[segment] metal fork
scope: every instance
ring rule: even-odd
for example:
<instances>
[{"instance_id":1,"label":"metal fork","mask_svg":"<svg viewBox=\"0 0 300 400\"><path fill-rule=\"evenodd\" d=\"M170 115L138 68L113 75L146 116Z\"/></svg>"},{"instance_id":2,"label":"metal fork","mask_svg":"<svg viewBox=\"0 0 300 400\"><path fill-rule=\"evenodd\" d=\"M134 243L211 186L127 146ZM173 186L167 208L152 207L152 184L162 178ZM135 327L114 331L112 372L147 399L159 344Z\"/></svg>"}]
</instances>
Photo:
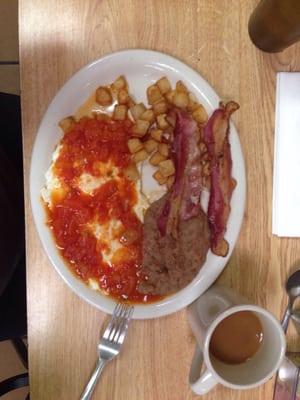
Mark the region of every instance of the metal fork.
<instances>
[{"instance_id":1,"label":"metal fork","mask_svg":"<svg viewBox=\"0 0 300 400\"><path fill-rule=\"evenodd\" d=\"M99 359L92 375L79 400L87 400L91 399L92 394L102 371L107 362L108 362L118 355L125 338L129 322L133 313L134 307L122 303L118 303L115 308L111 319L103 334L98 346Z\"/></svg>"}]
</instances>

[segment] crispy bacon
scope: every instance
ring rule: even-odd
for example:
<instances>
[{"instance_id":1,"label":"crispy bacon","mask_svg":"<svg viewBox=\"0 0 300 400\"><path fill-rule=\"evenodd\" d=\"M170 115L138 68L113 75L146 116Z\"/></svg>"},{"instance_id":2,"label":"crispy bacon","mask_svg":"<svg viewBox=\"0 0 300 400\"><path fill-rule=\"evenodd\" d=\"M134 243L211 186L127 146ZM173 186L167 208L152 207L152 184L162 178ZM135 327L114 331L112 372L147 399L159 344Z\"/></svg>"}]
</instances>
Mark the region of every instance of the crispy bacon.
<instances>
[{"instance_id":1,"label":"crispy bacon","mask_svg":"<svg viewBox=\"0 0 300 400\"><path fill-rule=\"evenodd\" d=\"M224 237L227 223L230 212L230 202L233 190L236 184L235 180L231 177L232 163L230 145L228 138L229 134L229 119L232 113L240 107L237 103L230 101L226 105L220 104L220 108L214 111L207 123L204 129L204 141L207 147L210 158L211 176L210 195L208 209L208 217L211 234L211 248L214 253L221 256L226 256L230 247Z\"/></svg>"},{"instance_id":2,"label":"crispy bacon","mask_svg":"<svg viewBox=\"0 0 300 400\"><path fill-rule=\"evenodd\" d=\"M199 137L199 132L196 123L188 113L174 108L170 113L170 117L176 118L176 123L174 131L174 138L171 150L171 154L175 167L175 180L172 188L169 193L157 219L157 225L161 235L170 234L176 239L177 235L178 219L187 220L199 214L200 210L201 178L200 152L197 144Z\"/></svg>"}]
</instances>

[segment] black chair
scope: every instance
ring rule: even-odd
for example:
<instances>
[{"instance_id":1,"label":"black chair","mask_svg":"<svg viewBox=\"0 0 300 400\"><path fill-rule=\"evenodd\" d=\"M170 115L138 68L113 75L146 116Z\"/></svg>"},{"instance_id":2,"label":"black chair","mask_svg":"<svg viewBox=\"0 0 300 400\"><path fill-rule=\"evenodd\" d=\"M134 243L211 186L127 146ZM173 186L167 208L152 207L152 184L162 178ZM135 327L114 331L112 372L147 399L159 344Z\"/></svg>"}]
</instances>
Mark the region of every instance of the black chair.
<instances>
[{"instance_id":1,"label":"black chair","mask_svg":"<svg viewBox=\"0 0 300 400\"><path fill-rule=\"evenodd\" d=\"M26 276L25 253L24 209L23 196L23 174L22 151L21 121L20 100L19 96L4 94L0 93L0 256L0 341L10 340L26 369L28 369L27 348L25 342L27 333L26 316ZM28 372L0 382L0 396L20 387L29 385Z\"/></svg>"}]
</instances>

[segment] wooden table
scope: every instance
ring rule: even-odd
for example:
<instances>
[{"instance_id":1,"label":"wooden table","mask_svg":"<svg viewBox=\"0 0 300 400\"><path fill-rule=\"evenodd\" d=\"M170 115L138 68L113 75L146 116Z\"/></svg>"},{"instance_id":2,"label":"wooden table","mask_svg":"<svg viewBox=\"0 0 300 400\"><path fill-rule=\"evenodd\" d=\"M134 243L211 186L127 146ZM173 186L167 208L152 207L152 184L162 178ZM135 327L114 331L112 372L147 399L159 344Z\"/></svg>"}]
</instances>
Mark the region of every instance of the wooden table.
<instances>
[{"instance_id":1,"label":"wooden table","mask_svg":"<svg viewBox=\"0 0 300 400\"><path fill-rule=\"evenodd\" d=\"M287 300L282 287L287 275L299 261L300 243L299 239L281 239L271 235L271 221L275 86L276 71L295 71L300 68L300 45L296 45L280 54L265 54L254 47L247 36L247 21L257 0L145 0L42 0L20 0L20 53L26 201L28 310L28 329L31 393L32 399L77 400L88 378L95 361L99 329L106 316L82 301L63 283L48 260L41 246L33 221L29 201L28 180L32 147L40 121L56 91L79 69L89 62L111 52L126 48L148 48L168 53L182 60L201 73L223 98L237 100L242 107L233 117L239 131L247 167L247 206L241 234L229 264L220 278L221 282L236 289L252 301L266 308L280 318ZM94 399L109 400L184 400L196 398L188 387L188 373L195 342L186 319L186 310L160 319L132 323L127 343L120 356L105 370ZM208 400L216 399L247 400L268 400L272 398L274 381L270 381L259 389L237 393L219 386L204 398ZM298 346L293 330L289 338L288 347L295 350Z\"/></svg>"}]
</instances>

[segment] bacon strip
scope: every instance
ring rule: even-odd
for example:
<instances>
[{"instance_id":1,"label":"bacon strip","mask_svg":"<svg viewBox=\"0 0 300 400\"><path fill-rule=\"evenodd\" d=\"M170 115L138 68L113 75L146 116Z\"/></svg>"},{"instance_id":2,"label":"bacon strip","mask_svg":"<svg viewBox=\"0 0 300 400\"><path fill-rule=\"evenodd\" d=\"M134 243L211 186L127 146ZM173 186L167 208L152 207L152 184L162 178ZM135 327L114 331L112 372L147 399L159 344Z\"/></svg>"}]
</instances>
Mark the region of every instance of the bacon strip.
<instances>
[{"instance_id":1,"label":"bacon strip","mask_svg":"<svg viewBox=\"0 0 300 400\"><path fill-rule=\"evenodd\" d=\"M176 123L174 131L174 138L171 150L171 154L175 167L175 180L172 188L158 216L157 225L161 235L171 234L175 239L177 235L178 219L187 220L199 214L200 210L201 178L200 152L197 144L199 137L199 132L196 123L188 113L177 109L171 110L171 116L176 118Z\"/></svg>"},{"instance_id":2,"label":"bacon strip","mask_svg":"<svg viewBox=\"0 0 300 400\"><path fill-rule=\"evenodd\" d=\"M204 128L204 141L207 147L210 158L211 174L211 182L210 195L208 209L208 217L211 234L211 249L217 255L226 256L229 249L228 243L224 237L230 212L230 202L233 190L236 184L235 180L231 177L232 163L230 145L228 138L229 134L229 119L232 113L238 109L239 105L232 101L225 105L221 104L219 109L215 110Z\"/></svg>"}]
</instances>

